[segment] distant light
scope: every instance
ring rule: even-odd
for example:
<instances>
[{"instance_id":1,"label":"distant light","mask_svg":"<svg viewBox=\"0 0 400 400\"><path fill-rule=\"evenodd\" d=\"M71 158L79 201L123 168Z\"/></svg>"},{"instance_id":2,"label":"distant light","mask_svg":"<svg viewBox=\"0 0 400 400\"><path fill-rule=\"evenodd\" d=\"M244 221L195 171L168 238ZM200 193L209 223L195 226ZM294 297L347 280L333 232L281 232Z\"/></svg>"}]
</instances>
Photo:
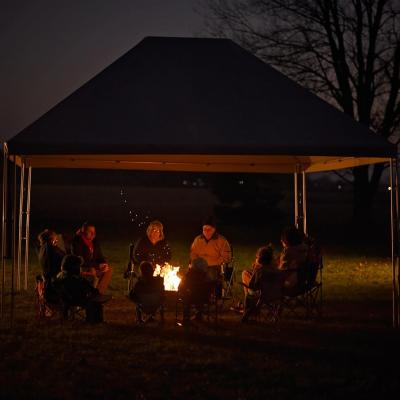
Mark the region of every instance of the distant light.
<instances>
[{"instance_id":1,"label":"distant light","mask_svg":"<svg viewBox=\"0 0 400 400\"><path fill-rule=\"evenodd\" d=\"M244 184L244 180L240 180L238 181L239 185L243 185Z\"/></svg>"},{"instance_id":2,"label":"distant light","mask_svg":"<svg viewBox=\"0 0 400 400\"><path fill-rule=\"evenodd\" d=\"M338 190L341 190L342 189L342 185L340 184L337 186Z\"/></svg>"},{"instance_id":3,"label":"distant light","mask_svg":"<svg viewBox=\"0 0 400 400\"><path fill-rule=\"evenodd\" d=\"M182 183L183 185L187 185L188 183L188 181L187 180L183 180Z\"/></svg>"},{"instance_id":4,"label":"distant light","mask_svg":"<svg viewBox=\"0 0 400 400\"><path fill-rule=\"evenodd\" d=\"M388 186L387 190L390 191L391 191L391 186Z\"/></svg>"}]
</instances>

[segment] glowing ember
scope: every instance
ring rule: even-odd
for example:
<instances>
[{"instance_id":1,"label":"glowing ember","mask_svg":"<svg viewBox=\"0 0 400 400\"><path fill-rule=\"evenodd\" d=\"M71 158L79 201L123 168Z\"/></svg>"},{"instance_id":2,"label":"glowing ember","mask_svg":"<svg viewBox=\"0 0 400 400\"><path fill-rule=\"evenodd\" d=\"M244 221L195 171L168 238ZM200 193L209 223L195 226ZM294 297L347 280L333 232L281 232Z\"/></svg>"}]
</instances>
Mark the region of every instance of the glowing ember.
<instances>
[{"instance_id":1,"label":"glowing ember","mask_svg":"<svg viewBox=\"0 0 400 400\"><path fill-rule=\"evenodd\" d=\"M162 267L157 264L153 276L160 276L164 278L164 286L165 290L170 291L177 291L178 289L179 284L181 280L177 275L178 272L180 267L175 267L167 263Z\"/></svg>"}]
</instances>

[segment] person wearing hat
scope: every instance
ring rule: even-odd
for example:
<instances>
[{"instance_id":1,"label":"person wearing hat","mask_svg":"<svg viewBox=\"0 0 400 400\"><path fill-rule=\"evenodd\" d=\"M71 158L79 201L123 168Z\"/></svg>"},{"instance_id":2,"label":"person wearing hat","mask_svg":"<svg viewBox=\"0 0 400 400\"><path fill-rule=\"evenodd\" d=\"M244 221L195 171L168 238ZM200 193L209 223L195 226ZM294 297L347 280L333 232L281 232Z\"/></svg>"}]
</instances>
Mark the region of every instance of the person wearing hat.
<instances>
[{"instance_id":1,"label":"person wearing hat","mask_svg":"<svg viewBox=\"0 0 400 400\"><path fill-rule=\"evenodd\" d=\"M205 259L208 265L208 274L211 280L220 280L221 274L221 266L231 261L232 255L231 248L226 238L217 232L215 219L212 217L208 217L203 222L202 233L195 238L191 246L190 253L190 258L191 262L199 257Z\"/></svg>"}]
</instances>

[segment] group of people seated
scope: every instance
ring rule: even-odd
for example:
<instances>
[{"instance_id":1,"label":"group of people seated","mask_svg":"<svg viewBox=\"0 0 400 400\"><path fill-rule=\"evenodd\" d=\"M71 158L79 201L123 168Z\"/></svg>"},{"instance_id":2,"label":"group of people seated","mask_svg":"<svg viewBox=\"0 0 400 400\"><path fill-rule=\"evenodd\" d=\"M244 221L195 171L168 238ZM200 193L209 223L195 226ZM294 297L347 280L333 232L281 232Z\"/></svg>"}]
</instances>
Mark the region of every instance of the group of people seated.
<instances>
[{"instance_id":1,"label":"group of people seated","mask_svg":"<svg viewBox=\"0 0 400 400\"><path fill-rule=\"evenodd\" d=\"M156 282L157 277L152 277L156 265L162 266L169 262L172 256L171 249L165 238L162 223L158 221L152 221L146 231L146 235L138 239L134 246L125 276L136 281L130 293L130 297L136 304L137 323L143 323L140 298L144 293L147 297L152 293L155 298L160 298L164 294L160 292L160 284ZM179 286L178 293L188 293L193 285L198 285L205 281L220 282L221 272L221 267L232 260L232 253L231 248L227 240L217 232L215 218L209 217L203 221L201 234L195 237L190 249L190 263L188 271L182 278ZM198 320L202 318L202 313L199 304L197 316ZM188 319L188 308L184 307L184 319Z\"/></svg>"},{"instance_id":2,"label":"group of people seated","mask_svg":"<svg viewBox=\"0 0 400 400\"><path fill-rule=\"evenodd\" d=\"M96 238L96 229L93 224L86 222L76 232L69 246L59 247L58 236L55 231L46 229L38 235L39 245L38 256L44 279L44 295L47 302L55 304L62 301L65 306L72 305L85 307L87 320L99 323L103 317L94 315L95 303L100 304L109 299L106 293L112 274L112 268L107 262L103 255L99 244ZM97 313L101 313L100 307Z\"/></svg>"},{"instance_id":3,"label":"group of people seated","mask_svg":"<svg viewBox=\"0 0 400 400\"><path fill-rule=\"evenodd\" d=\"M274 258L272 244L262 247L257 250L255 260L251 269L242 271L242 283L244 287L245 299L245 306L242 322L247 322L255 305L248 301L250 296L263 288L267 290L269 299L278 299L283 295L293 295L298 288L300 271L306 267L312 255L306 236L294 226L285 228L281 235L281 239L282 251L278 258Z\"/></svg>"},{"instance_id":4,"label":"group of people seated","mask_svg":"<svg viewBox=\"0 0 400 400\"><path fill-rule=\"evenodd\" d=\"M63 288L65 292L73 292L75 297L81 296L89 309L96 300L104 296L111 279L113 269L104 257L96 237L96 229L93 224L86 222L76 232L71 242L70 250L62 249L58 244L58 237L55 232L47 229L39 235L39 259L50 298L53 287ZM293 226L283 231L281 237L282 251L278 259L274 259L272 245L259 248L252 268L242 272L242 282L246 297L260 289L263 283L268 281L271 289L284 287L289 290L297 284L297 268L305 263L308 255L308 248L303 234ZM163 278L153 276L156 265L163 266L171 260L172 254L170 246L165 238L162 222L156 220L149 223L145 235L137 240L131 253L131 258L124 275L134 280L129 296L136 304L136 323L144 323L141 298L152 296L160 302L164 297ZM195 237L190 248L190 261L189 268L181 280L178 291L183 297L195 287L212 281L215 285L216 296L221 296L220 288L223 278L223 266L232 261L232 250L226 238L218 233L214 217L209 217L202 223L202 233ZM196 318L202 319L202 311L200 303L197 308ZM189 310L184 307L184 320L189 318ZM244 323L248 314L244 313Z\"/></svg>"},{"instance_id":5,"label":"group of people seated","mask_svg":"<svg viewBox=\"0 0 400 400\"><path fill-rule=\"evenodd\" d=\"M215 219L212 217L208 217L203 221L202 228L202 233L194 238L190 251L190 262L199 257L206 261L208 266L208 273L211 279L216 279L220 276L221 270L221 266L231 261L232 257L232 253L231 248L226 238L217 232ZM146 235L138 239L135 244L131 255L131 259L125 274L126 278L130 272L138 272L140 263L144 261L152 263L154 265L163 265L170 262L172 255L171 248L164 236L163 224L159 221L155 220L150 223L146 231Z\"/></svg>"}]
</instances>

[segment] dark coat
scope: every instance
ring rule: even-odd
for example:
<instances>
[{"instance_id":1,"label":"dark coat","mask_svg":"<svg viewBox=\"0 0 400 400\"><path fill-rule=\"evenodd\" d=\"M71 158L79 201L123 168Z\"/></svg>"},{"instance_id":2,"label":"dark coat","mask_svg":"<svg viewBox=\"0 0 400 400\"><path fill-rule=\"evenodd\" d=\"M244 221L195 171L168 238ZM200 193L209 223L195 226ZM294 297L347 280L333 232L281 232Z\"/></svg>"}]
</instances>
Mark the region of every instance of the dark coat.
<instances>
[{"instance_id":1,"label":"dark coat","mask_svg":"<svg viewBox=\"0 0 400 400\"><path fill-rule=\"evenodd\" d=\"M55 284L64 302L70 305L75 305L86 306L91 299L95 296L99 294L98 290L95 288L93 288L87 280L78 275L69 274L65 272L61 272L58 276Z\"/></svg>"},{"instance_id":2,"label":"dark coat","mask_svg":"<svg viewBox=\"0 0 400 400\"><path fill-rule=\"evenodd\" d=\"M151 277L151 279L145 279L142 277L140 277L130 294L130 298L135 302L140 302L143 296L149 295L153 295L161 299L163 298L164 294L164 289L163 278L159 277Z\"/></svg>"},{"instance_id":3,"label":"dark coat","mask_svg":"<svg viewBox=\"0 0 400 400\"><path fill-rule=\"evenodd\" d=\"M182 299L184 303L191 304L202 304L207 302L212 288L212 282L209 278L207 272L201 270L190 268L184 276L181 281L178 290L179 294Z\"/></svg>"},{"instance_id":4,"label":"dark coat","mask_svg":"<svg viewBox=\"0 0 400 400\"><path fill-rule=\"evenodd\" d=\"M135 265L139 265L143 261L147 261L156 264L163 265L171 260L171 249L167 241L164 239L158 242L154 246L146 235L138 240L135 244L133 252L133 258L131 261Z\"/></svg>"},{"instance_id":5,"label":"dark coat","mask_svg":"<svg viewBox=\"0 0 400 400\"><path fill-rule=\"evenodd\" d=\"M46 281L51 281L49 280L54 279L61 270L61 266L62 260L65 256L65 252L57 246L54 246L49 243L45 243L40 246L38 253L39 263L42 269L43 275Z\"/></svg>"},{"instance_id":6,"label":"dark coat","mask_svg":"<svg viewBox=\"0 0 400 400\"><path fill-rule=\"evenodd\" d=\"M106 263L106 260L102 253L98 240L95 238L93 241L93 254L83 240L80 235L75 235L72 242L71 249L73 254L82 257L84 261L82 267L83 270L93 268L97 269L100 263Z\"/></svg>"}]
</instances>

